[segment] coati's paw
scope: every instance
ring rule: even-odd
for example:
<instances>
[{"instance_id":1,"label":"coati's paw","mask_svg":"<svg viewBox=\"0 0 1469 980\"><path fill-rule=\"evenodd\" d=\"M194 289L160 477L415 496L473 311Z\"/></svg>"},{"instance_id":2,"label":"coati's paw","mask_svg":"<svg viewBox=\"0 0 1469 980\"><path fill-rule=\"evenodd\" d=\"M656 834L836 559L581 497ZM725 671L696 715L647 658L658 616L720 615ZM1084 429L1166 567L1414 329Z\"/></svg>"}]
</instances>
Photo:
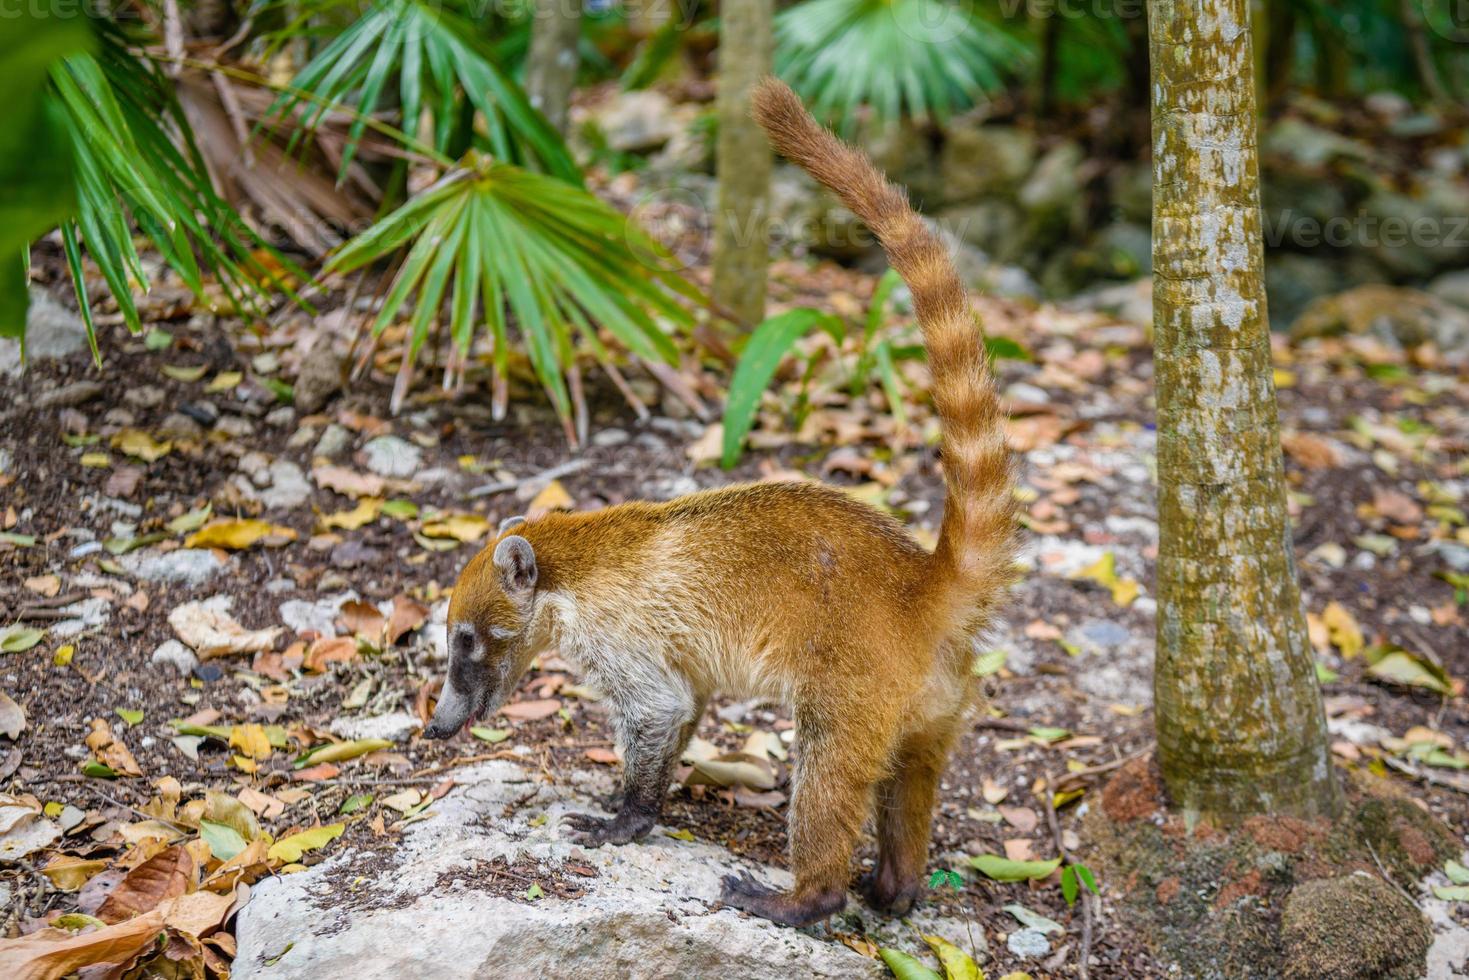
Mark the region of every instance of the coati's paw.
<instances>
[{"instance_id":1,"label":"coati's paw","mask_svg":"<svg viewBox=\"0 0 1469 980\"><path fill-rule=\"evenodd\" d=\"M864 873L858 880L857 889L868 906L877 911L892 916L903 916L909 913L921 895L920 883L915 879L904 884L898 884L890 879L884 879L877 870Z\"/></svg>"},{"instance_id":2,"label":"coati's paw","mask_svg":"<svg viewBox=\"0 0 1469 980\"><path fill-rule=\"evenodd\" d=\"M793 894L783 892L759 881L746 871L739 874L724 876L721 901L726 905L782 925L804 927L824 920L844 907L846 902L845 891L840 889L799 898Z\"/></svg>"},{"instance_id":3,"label":"coati's paw","mask_svg":"<svg viewBox=\"0 0 1469 980\"><path fill-rule=\"evenodd\" d=\"M621 845L633 842L646 836L655 825L654 818L622 813L610 818L597 817L589 814L572 813L565 816L564 820L572 828L568 834L568 838L581 846L594 848L607 844Z\"/></svg>"}]
</instances>

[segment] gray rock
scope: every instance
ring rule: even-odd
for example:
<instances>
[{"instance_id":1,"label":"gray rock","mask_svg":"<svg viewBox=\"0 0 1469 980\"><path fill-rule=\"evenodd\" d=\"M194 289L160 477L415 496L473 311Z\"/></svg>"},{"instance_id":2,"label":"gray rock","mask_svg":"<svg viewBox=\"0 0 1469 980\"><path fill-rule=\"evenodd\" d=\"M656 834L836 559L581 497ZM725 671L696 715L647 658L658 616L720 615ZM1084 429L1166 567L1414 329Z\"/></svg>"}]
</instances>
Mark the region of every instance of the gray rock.
<instances>
[{"instance_id":1,"label":"gray rock","mask_svg":"<svg viewBox=\"0 0 1469 980\"><path fill-rule=\"evenodd\" d=\"M1305 167L1319 167L1333 160L1342 158L1363 161L1370 161L1376 155L1369 146L1334 132L1313 125L1297 117L1285 117L1270 127L1265 135L1261 149L1264 154L1282 157Z\"/></svg>"},{"instance_id":2,"label":"gray rock","mask_svg":"<svg viewBox=\"0 0 1469 980\"><path fill-rule=\"evenodd\" d=\"M301 468L294 463L286 460L277 460L270 464L268 470L270 486L258 495L266 509L289 509L301 506L310 498L312 488Z\"/></svg>"},{"instance_id":3,"label":"gray rock","mask_svg":"<svg viewBox=\"0 0 1469 980\"><path fill-rule=\"evenodd\" d=\"M342 387L342 365L327 339L323 338L303 357L294 385L293 405L303 414L311 414L320 410Z\"/></svg>"},{"instance_id":4,"label":"gray rock","mask_svg":"<svg viewBox=\"0 0 1469 980\"><path fill-rule=\"evenodd\" d=\"M322 433L313 450L314 455L329 458L333 458L348 450L351 446L352 436L351 431L336 423L330 423Z\"/></svg>"},{"instance_id":5,"label":"gray rock","mask_svg":"<svg viewBox=\"0 0 1469 980\"><path fill-rule=\"evenodd\" d=\"M231 438L243 438L254 434L256 428L253 421L238 415L223 415L216 424L216 430Z\"/></svg>"},{"instance_id":6,"label":"gray rock","mask_svg":"<svg viewBox=\"0 0 1469 980\"><path fill-rule=\"evenodd\" d=\"M41 361L62 358L85 349L87 345L85 324L78 314L63 306L47 292L39 287L32 286L29 291L29 304L26 321L26 357L28 361ZM16 377L22 372L20 340L6 337L0 339L0 376Z\"/></svg>"},{"instance_id":7,"label":"gray rock","mask_svg":"<svg viewBox=\"0 0 1469 980\"><path fill-rule=\"evenodd\" d=\"M1315 300L1338 291L1344 284L1340 264L1325 258L1290 252L1272 252L1265 261L1264 270L1270 320L1274 329L1285 329Z\"/></svg>"},{"instance_id":8,"label":"gray rock","mask_svg":"<svg viewBox=\"0 0 1469 980\"><path fill-rule=\"evenodd\" d=\"M205 583L225 569L230 562L221 559L212 551L204 549L179 549L167 552L147 550L130 553L119 558L118 562L127 573L141 580L158 583L172 583L196 587Z\"/></svg>"},{"instance_id":9,"label":"gray rock","mask_svg":"<svg viewBox=\"0 0 1469 980\"><path fill-rule=\"evenodd\" d=\"M988 256L1001 261L1014 261L1024 257L1024 215L1010 200L990 199L971 204L948 208L938 214L937 221L961 241L979 249Z\"/></svg>"},{"instance_id":10,"label":"gray rock","mask_svg":"<svg viewBox=\"0 0 1469 980\"><path fill-rule=\"evenodd\" d=\"M655 89L619 91L592 112L592 119L601 131L608 147L617 152L646 153L657 149L670 141L680 128L672 103L667 96Z\"/></svg>"},{"instance_id":11,"label":"gray rock","mask_svg":"<svg viewBox=\"0 0 1469 980\"><path fill-rule=\"evenodd\" d=\"M198 659L192 650L176 639L169 639L159 646L150 657L150 663L156 666L164 666L173 667L181 677L188 677L198 665Z\"/></svg>"},{"instance_id":12,"label":"gray rock","mask_svg":"<svg viewBox=\"0 0 1469 980\"><path fill-rule=\"evenodd\" d=\"M279 609L281 620L298 635L310 631L325 636L336 636L335 622L341 606L347 602L361 599L357 592L350 590L312 601L292 599L282 603Z\"/></svg>"},{"instance_id":13,"label":"gray rock","mask_svg":"<svg viewBox=\"0 0 1469 980\"><path fill-rule=\"evenodd\" d=\"M100 397L106 389L100 382L83 380L41 393L35 400L34 404L41 409L66 408L81 405Z\"/></svg>"},{"instance_id":14,"label":"gray rock","mask_svg":"<svg viewBox=\"0 0 1469 980\"><path fill-rule=\"evenodd\" d=\"M852 212L840 204L834 196L820 187L807 175L794 166L782 165L773 170L770 186L769 234L772 240L788 244L803 244L820 253L843 258L854 258L876 248L876 238Z\"/></svg>"},{"instance_id":15,"label":"gray rock","mask_svg":"<svg viewBox=\"0 0 1469 980\"><path fill-rule=\"evenodd\" d=\"M1006 194L1013 191L1031 170L1036 154L1035 136L1030 131L1008 126L964 124L962 120L953 120L939 160L940 188L948 201L965 201L989 194Z\"/></svg>"},{"instance_id":16,"label":"gray rock","mask_svg":"<svg viewBox=\"0 0 1469 980\"><path fill-rule=\"evenodd\" d=\"M1100 288L1081 294L1062 304L1062 308L1073 311L1090 311L1108 314L1125 323L1151 328L1152 322L1152 282L1150 278L1141 278L1134 282Z\"/></svg>"},{"instance_id":17,"label":"gray rock","mask_svg":"<svg viewBox=\"0 0 1469 980\"><path fill-rule=\"evenodd\" d=\"M302 425L291 435L286 444L288 449L299 450L313 444L318 438L319 433L314 426Z\"/></svg>"},{"instance_id":18,"label":"gray rock","mask_svg":"<svg viewBox=\"0 0 1469 980\"><path fill-rule=\"evenodd\" d=\"M196 440L202 438L204 431L198 421L180 412L173 412L166 416L158 426L157 433L161 438L176 439Z\"/></svg>"},{"instance_id":19,"label":"gray rock","mask_svg":"<svg viewBox=\"0 0 1469 980\"><path fill-rule=\"evenodd\" d=\"M1438 298L1461 309L1469 310L1469 269L1463 269L1442 274L1431 281L1426 288L1428 292Z\"/></svg>"},{"instance_id":20,"label":"gray rock","mask_svg":"<svg viewBox=\"0 0 1469 980\"><path fill-rule=\"evenodd\" d=\"M406 478L414 475L422 467L422 452L417 446L397 436L385 435L370 440L362 449L364 464L371 472L386 477Z\"/></svg>"},{"instance_id":21,"label":"gray rock","mask_svg":"<svg viewBox=\"0 0 1469 980\"><path fill-rule=\"evenodd\" d=\"M1127 642L1131 637L1131 633L1124 627L1111 620L1091 620L1082 624L1080 628L1081 636L1088 642L1104 648L1110 648L1119 646Z\"/></svg>"},{"instance_id":22,"label":"gray rock","mask_svg":"<svg viewBox=\"0 0 1469 980\"><path fill-rule=\"evenodd\" d=\"M152 385L146 385L130 388L123 393L122 400L129 405L139 408L152 408L161 405L166 397L166 393L161 387Z\"/></svg>"},{"instance_id":23,"label":"gray rock","mask_svg":"<svg viewBox=\"0 0 1469 980\"><path fill-rule=\"evenodd\" d=\"M348 739L383 739L394 742L405 742L413 732L423 726L417 716L406 712L393 712L376 716L337 718L330 725L330 730L340 737Z\"/></svg>"},{"instance_id":24,"label":"gray rock","mask_svg":"<svg viewBox=\"0 0 1469 980\"><path fill-rule=\"evenodd\" d=\"M1012 954L1021 959L1032 959L1048 955L1050 951L1050 942L1044 933L1037 929L1031 928L1024 928L1010 934L1007 940L1007 947Z\"/></svg>"},{"instance_id":25,"label":"gray rock","mask_svg":"<svg viewBox=\"0 0 1469 980\"><path fill-rule=\"evenodd\" d=\"M278 428L288 427L294 423L296 416L295 410L289 406L280 406L266 414L264 420L266 424Z\"/></svg>"},{"instance_id":26,"label":"gray rock","mask_svg":"<svg viewBox=\"0 0 1469 980\"><path fill-rule=\"evenodd\" d=\"M1152 273L1152 246L1151 233L1148 226L1129 222L1113 222L1102 229L1095 236L1094 247L1101 261L1103 274L1109 278L1123 278L1131 280Z\"/></svg>"},{"instance_id":27,"label":"gray rock","mask_svg":"<svg viewBox=\"0 0 1469 980\"><path fill-rule=\"evenodd\" d=\"M565 813L598 811L591 794L611 788L609 774L576 773L552 786L539 782L532 770L500 760L455 771L456 787L431 808L432 818L408 826L401 838L366 855L347 850L302 873L260 881L239 916L236 932L239 948L231 974L239 980L290 980L344 976L367 980L420 976L439 979L574 976L581 980L682 977L737 977L743 980L784 980L789 977L876 978L886 975L881 965L821 935L778 927L727 908L714 911L722 876L749 866L715 845L671 839L659 830L639 844L584 851L566 839ZM568 861L592 869L596 875L572 878L585 894L572 900L547 896L531 902L493 893L477 869L498 857L537 877L537 866L548 876ZM913 948L912 933L901 924L876 927L882 944ZM921 931L963 937L967 931L959 921L935 921L920 914ZM790 875L755 865L756 876L785 887ZM371 860L371 877L359 878L353 861Z\"/></svg>"},{"instance_id":28,"label":"gray rock","mask_svg":"<svg viewBox=\"0 0 1469 980\"><path fill-rule=\"evenodd\" d=\"M1080 145L1068 140L1056 145L1044 155L1017 193L1017 201L1027 213L1027 219L1036 234L1065 232L1081 226L1082 189L1080 167L1085 155Z\"/></svg>"},{"instance_id":29,"label":"gray rock","mask_svg":"<svg viewBox=\"0 0 1469 980\"><path fill-rule=\"evenodd\" d=\"M1108 178L1109 182L1111 201L1122 219L1145 226L1151 225L1152 181L1152 168L1150 163L1125 164L1114 166Z\"/></svg>"},{"instance_id":30,"label":"gray rock","mask_svg":"<svg viewBox=\"0 0 1469 980\"><path fill-rule=\"evenodd\" d=\"M107 599L93 596L62 608L61 612L65 614L68 618L54 624L48 632L52 638L65 638L74 636L86 630L103 625L110 618L111 604Z\"/></svg>"}]
</instances>

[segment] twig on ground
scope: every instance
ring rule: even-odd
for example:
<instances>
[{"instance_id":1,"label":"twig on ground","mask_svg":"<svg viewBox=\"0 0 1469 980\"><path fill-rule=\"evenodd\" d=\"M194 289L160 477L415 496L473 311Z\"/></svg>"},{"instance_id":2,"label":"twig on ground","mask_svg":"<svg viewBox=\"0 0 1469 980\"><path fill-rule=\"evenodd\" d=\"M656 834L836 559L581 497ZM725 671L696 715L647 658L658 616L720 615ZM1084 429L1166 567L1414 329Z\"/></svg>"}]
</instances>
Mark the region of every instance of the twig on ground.
<instances>
[{"instance_id":1,"label":"twig on ground","mask_svg":"<svg viewBox=\"0 0 1469 980\"><path fill-rule=\"evenodd\" d=\"M1154 750L1156 742L1149 742L1144 748L1129 755L1104 763L1069 772L1060 777L1055 788L1061 790L1074 788L1089 777L1113 771L1136 759L1146 756Z\"/></svg>"},{"instance_id":2,"label":"twig on ground","mask_svg":"<svg viewBox=\"0 0 1469 980\"><path fill-rule=\"evenodd\" d=\"M1367 847L1373 858L1374 862L1386 882L1390 884L1412 904L1417 906L1417 900L1393 878L1386 868L1371 841L1365 841Z\"/></svg>"},{"instance_id":3,"label":"twig on ground","mask_svg":"<svg viewBox=\"0 0 1469 980\"><path fill-rule=\"evenodd\" d=\"M468 491L465 496L469 498L476 498L505 492L518 489L524 486L541 482L547 482L572 473L578 472L589 467L592 461L583 458L569 461L547 469L531 476L486 484Z\"/></svg>"},{"instance_id":4,"label":"twig on ground","mask_svg":"<svg viewBox=\"0 0 1469 980\"><path fill-rule=\"evenodd\" d=\"M1082 882L1078 881L1079 896L1082 904L1083 927L1078 966L1078 976L1084 980L1089 977L1089 961L1093 938L1093 908L1092 901L1096 898ZM1065 845L1053 801L1053 796L1056 786L1048 770L1045 776L1046 787L1042 797L1047 819L1058 853L1066 865L1075 864L1072 857Z\"/></svg>"},{"instance_id":5,"label":"twig on ground","mask_svg":"<svg viewBox=\"0 0 1469 980\"><path fill-rule=\"evenodd\" d=\"M1459 782L1449 778L1440 776L1426 769L1421 769L1399 759L1385 755L1381 758L1387 766L1400 772L1436 786L1462 793L1469 794L1469 783Z\"/></svg>"}]
</instances>

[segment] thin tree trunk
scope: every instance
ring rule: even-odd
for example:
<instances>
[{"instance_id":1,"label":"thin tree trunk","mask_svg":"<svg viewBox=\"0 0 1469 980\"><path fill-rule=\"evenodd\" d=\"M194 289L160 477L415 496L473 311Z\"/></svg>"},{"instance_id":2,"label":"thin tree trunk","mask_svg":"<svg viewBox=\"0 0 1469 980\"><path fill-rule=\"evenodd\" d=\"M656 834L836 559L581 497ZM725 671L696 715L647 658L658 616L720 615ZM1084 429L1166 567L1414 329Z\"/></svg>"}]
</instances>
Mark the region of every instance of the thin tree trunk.
<instances>
[{"instance_id":1,"label":"thin tree trunk","mask_svg":"<svg viewBox=\"0 0 1469 980\"><path fill-rule=\"evenodd\" d=\"M766 139L750 114L750 94L757 81L772 69L773 0L723 0L720 11L716 164L718 196L714 219L713 300L749 325L764 319L768 246L766 231L771 155Z\"/></svg>"},{"instance_id":2,"label":"thin tree trunk","mask_svg":"<svg viewBox=\"0 0 1469 980\"><path fill-rule=\"evenodd\" d=\"M1247 0L1149 0L1154 132L1153 240L1160 536L1155 693L1159 762L1174 804L1190 819L1206 816L1223 822L1261 811L1307 816L1335 814L1339 802L1327 749L1324 715L1300 602L1287 516L1263 279L1254 78Z\"/></svg>"},{"instance_id":3,"label":"thin tree trunk","mask_svg":"<svg viewBox=\"0 0 1469 980\"><path fill-rule=\"evenodd\" d=\"M1421 11L1414 0L1400 0L1400 17L1409 41L1409 46L1420 82L1425 92L1432 101L1439 104L1446 104L1449 99L1432 52L1421 15Z\"/></svg>"},{"instance_id":4,"label":"thin tree trunk","mask_svg":"<svg viewBox=\"0 0 1469 980\"><path fill-rule=\"evenodd\" d=\"M532 105L539 109L558 132L565 133L570 98L577 74L579 61L578 47L581 19L581 0L536 0L530 47L527 56L525 75L526 92Z\"/></svg>"}]
</instances>

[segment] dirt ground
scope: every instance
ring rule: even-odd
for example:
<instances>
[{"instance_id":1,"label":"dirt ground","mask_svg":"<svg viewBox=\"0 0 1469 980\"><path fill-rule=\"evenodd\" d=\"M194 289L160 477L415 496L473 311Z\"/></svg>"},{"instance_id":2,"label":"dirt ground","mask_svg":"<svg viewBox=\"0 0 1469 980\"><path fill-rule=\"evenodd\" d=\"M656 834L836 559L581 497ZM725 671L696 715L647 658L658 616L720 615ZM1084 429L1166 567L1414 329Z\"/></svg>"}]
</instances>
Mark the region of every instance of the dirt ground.
<instances>
[{"instance_id":1,"label":"dirt ground","mask_svg":"<svg viewBox=\"0 0 1469 980\"><path fill-rule=\"evenodd\" d=\"M22 378L0 380L0 512L9 538L0 547L0 623L47 630L34 647L0 655L0 683L29 719L13 746L0 739L0 790L76 807L87 815L56 848L73 855L111 857L126 846L117 833L155 793L153 780L172 775L188 794L248 787L290 802L260 818L271 831L332 820L351 796L374 794L332 849L379 846L401 818L381 801L402 788L441 786L458 762L524 747L545 778L614 762L600 708L552 658L526 676L523 701L557 700L559 712L534 720L487 720L509 734L495 745L464 735L444 744L411 737L306 780L282 751L246 774L223 743L207 739L186 755L170 720L194 717L225 725L262 722L319 743L335 720L422 711L439 668L426 625L382 650L362 649L315 672L250 654L206 660L187 678L149 658L175 634L168 615L184 602L228 594L232 616L250 630L282 625L281 604L353 591L373 603L405 595L434 608L475 546L432 551L422 532L434 509L498 520L523 511L542 488L535 475L580 459L587 464L558 478L572 507L591 508L744 480L807 474L882 501L931 537L942 505L917 366L907 426L895 426L879 393L822 388L813 421L792 433L776 399L766 405L754 450L730 473L708 463L706 424L646 377L635 378L654 410L643 422L611 386L589 379L593 445L575 454L535 390L518 384L508 420L494 422L482 383L452 394L424 382L399 417L388 414L392 353L319 413L305 417L281 404L266 380L292 378L307 322L286 314L262 332L196 311L163 288L147 304L172 343L158 351L116 326L102 328L100 372L85 352L33 364ZM986 682L991 701L967 730L948 770L934 828L932 868L959 868L976 853L1051 858L1060 844L1086 858L1084 819L1108 774L1151 746L1153 520L1151 358L1145 329L1092 314L980 300L987 330L1022 342L1034 359L998 362L1010 398L1027 502L1026 574L994 639L1006 662ZM1338 765L1380 772L1423 801L1462 843L1469 830L1466 698L1383 681L1353 647L1389 643L1440 665L1451 680L1469 677L1469 616L1447 573L1469 552L1464 522L1469 379L1376 341L1360 338L1278 346L1278 376L1302 589L1313 620ZM971 919L989 940L991 977L1022 969L1037 977L1075 976L1081 917L1053 883L999 884L972 873L929 899ZM184 536L164 526L208 502L215 518L257 516L295 532L294 541L225 552L226 570L200 585L151 581L125 571L128 558L176 549ZM347 445L331 463L364 474L367 441L391 433L419 450L417 462L382 495L415 503L419 515L323 531L321 520L357 503L314 478L316 440L334 423L346 429ZM714 787L678 788L663 823L763 860L782 863L784 782L763 799ZM1130 920L1126 880L1103 873L1091 976L1175 976ZM862 317L876 279L829 264L788 263L776 268L775 299ZM10 895L6 934L75 904L38 873L39 855L0 868ZM790 728L779 707L720 703L703 718L700 737L734 749L753 731ZM91 721L100 717L130 749L143 776L102 780L82 773ZM1022 960L1006 945L1020 923L1001 907L1017 902L1064 925L1043 956ZM288 505L262 505L248 475L280 460L296 464L310 486ZM112 442L129 429L158 437L178 414L197 422L151 462ZM1065 803L1053 835L1042 800L1056 783L1087 792ZM46 395L92 379L102 390L75 404L42 406ZM681 373L698 393L712 391L714 373L686 364ZM1319 619L1334 601L1361 631L1356 645L1337 619ZM470 489L509 477L524 487L471 498ZM326 301L322 316L347 341L351 322ZM524 870L499 868L484 876L522 890ZM1117 581L1087 571L1110 553ZM236 386L207 392L212 380L240 372ZM152 533L162 536L123 555L115 551ZM301 638L283 628L273 652ZM1441 757L1413 748L1436 738Z\"/></svg>"}]
</instances>

